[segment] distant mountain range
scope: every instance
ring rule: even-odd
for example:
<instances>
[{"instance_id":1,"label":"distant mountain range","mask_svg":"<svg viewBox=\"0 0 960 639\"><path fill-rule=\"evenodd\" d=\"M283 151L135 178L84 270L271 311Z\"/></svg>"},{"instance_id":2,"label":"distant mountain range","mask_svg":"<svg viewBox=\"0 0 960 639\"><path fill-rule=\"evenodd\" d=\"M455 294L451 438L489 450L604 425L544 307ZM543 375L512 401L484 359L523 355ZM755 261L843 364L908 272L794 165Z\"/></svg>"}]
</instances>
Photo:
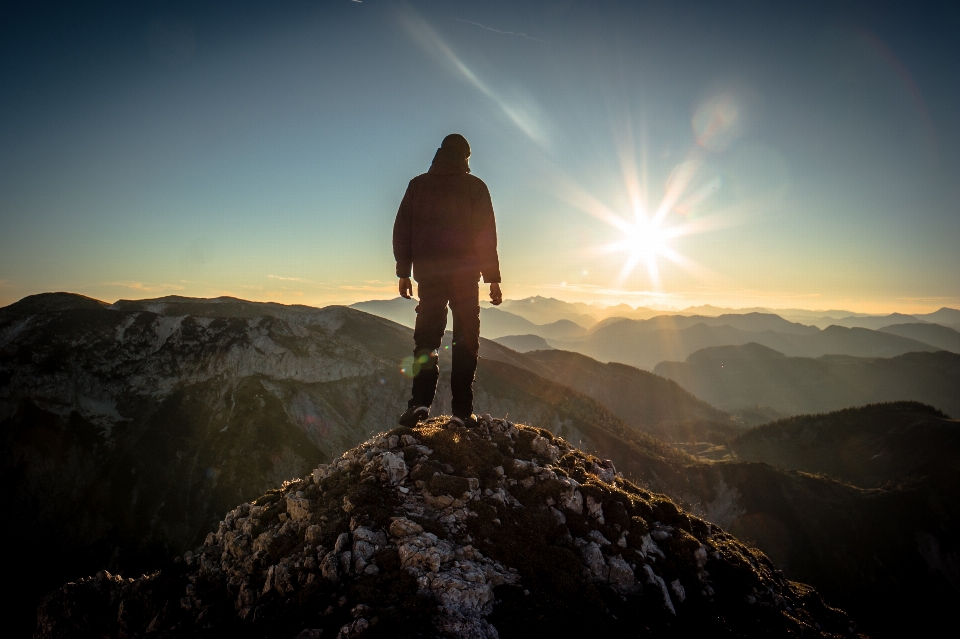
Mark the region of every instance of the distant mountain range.
<instances>
[{"instance_id":1,"label":"distant mountain range","mask_svg":"<svg viewBox=\"0 0 960 639\"><path fill-rule=\"evenodd\" d=\"M553 347L582 353L602 361L616 361L651 370L661 362L683 360L696 351L710 347L758 343L793 356L816 357L827 354L840 354L867 357L888 357L915 351L936 351L936 347L907 337L865 329L831 326L824 330L788 322L774 315L751 314L740 316L723 316L719 318L657 318L645 321L625 320L609 323L594 330L584 338L548 341ZM765 324L781 330L762 328ZM673 324L678 328L659 328Z\"/></svg>"},{"instance_id":2,"label":"distant mountain range","mask_svg":"<svg viewBox=\"0 0 960 639\"><path fill-rule=\"evenodd\" d=\"M822 329L812 325L810 316L801 321L790 321L770 312L721 313L705 315L660 314L644 319L633 319L615 314L589 324L583 311L594 307L538 297L524 300L508 300L500 307L484 306L481 310L481 336L515 346L521 351L552 348L580 353L602 361L618 362L650 370L663 361L681 361L698 350L708 347L759 343L790 356L817 357L824 355L849 355L859 357L891 357L910 352L945 350L960 352L960 331L927 320L949 321L960 312L946 308L928 315L851 316L841 319L830 319L830 324ZM357 303L353 307L413 327L415 320L414 301L397 299ZM711 313L724 310L712 307L696 307ZM623 314L634 312L624 304ZM882 330L860 326L868 325Z\"/></svg>"},{"instance_id":3,"label":"distant mountain range","mask_svg":"<svg viewBox=\"0 0 960 639\"><path fill-rule=\"evenodd\" d=\"M197 300L170 298L108 304L70 295L33 296L0 311L0 479L5 487L7 514L18 526L6 528L8 546L31 558L31 571L20 578L11 608L27 613L39 591L104 567L134 575L201 542L231 504L247 501L319 461L326 461L375 433L392 427L410 388L400 364L412 349L410 329L344 306L320 309L253 303L235 299ZM955 554L959 484L941 459L884 467L892 484L866 491L849 483L754 462L703 463L649 434L680 440L721 435L734 439L743 432L728 416L668 380L633 368L554 351L522 354L483 339L477 378L477 411L545 427L584 450L612 460L624 474L653 491L671 495L688 510L757 545L783 568L786 577L816 585L829 600L845 607L875 636L931 633L948 620L959 590L950 561ZM889 359L822 358L902 371L885 388L891 399L910 384L941 399L956 387L956 354L920 352ZM790 357L759 357L759 375L790 384L791 378L777 377L777 366L791 370ZM896 474L917 467L936 470L939 480L900 480ZM444 377L434 412L449 412L449 389ZM877 454L867 446L849 449L851 455ZM685 329L734 330L700 323ZM449 371L448 350L441 349L442 371ZM881 426L887 423L882 410L871 421ZM800 340L817 336L799 333L780 333ZM919 398L950 412L942 401Z\"/></svg>"},{"instance_id":4,"label":"distant mountain range","mask_svg":"<svg viewBox=\"0 0 960 639\"><path fill-rule=\"evenodd\" d=\"M951 415L960 415L960 354L945 352L912 352L889 358L866 358L832 355L815 358L791 357L756 342L744 345L707 348L694 353L683 362L661 362L655 369L656 373L673 380L695 395L720 408L729 410L741 406L764 405L788 415L825 412L869 403L905 400L918 401L938 407Z\"/></svg>"},{"instance_id":5,"label":"distant mountain range","mask_svg":"<svg viewBox=\"0 0 960 639\"><path fill-rule=\"evenodd\" d=\"M561 339L584 334L588 331L569 319L558 319L549 324L542 325L536 324L521 316L489 305L481 308L481 336L490 339L495 339L500 337L530 334L546 338L554 338ZM351 305L352 308L385 318L411 328L415 327L417 302L399 297L391 300L385 300L362 302Z\"/></svg>"}]
</instances>

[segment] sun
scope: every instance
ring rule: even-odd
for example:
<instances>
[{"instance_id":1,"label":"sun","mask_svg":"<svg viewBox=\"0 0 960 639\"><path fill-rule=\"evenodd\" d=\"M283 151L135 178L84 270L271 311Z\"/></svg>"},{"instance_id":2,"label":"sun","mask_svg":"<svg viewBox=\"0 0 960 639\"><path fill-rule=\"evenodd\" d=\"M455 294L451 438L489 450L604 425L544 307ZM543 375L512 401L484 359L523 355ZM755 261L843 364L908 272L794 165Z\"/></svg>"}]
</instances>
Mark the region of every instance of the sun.
<instances>
[{"instance_id":1,"label":"sun","mask_svg":"<svg viewBox=\"0 0 960 639\"><path fill-rule=\"evenodd\" d=\"M659 259L664 258L677 262L680 255L671 247L671 240L685 233L682 226L670 226L665 223L665 215L648 216L641 208L637 207L632 218L613 217L606 220L621 232L621 239L606 246L603 252L623 252L627 256L618 278L618 283L622 283L634 270L641 263L645 266L651 281L655 286L659 285Z\"/></svg>"},{"instance_id":2,"label":"sun","mask_svg":"<svg viewBox=\"0 0 960 639\"><path fill-rule=\"evenodd\" d=\"M628 128L625 142L619 153L623 182L623 197L617 196L624 208L612 207L567 176L558 182L559 191L569 204L612 227L617 233L612 242L585 247L584 256L596 258L613 253L626 255L620 273L611 284L620 290L640 264L645 267L652 290L659 293L662 289L660 267L663 260L702 281L717 279L716 274L680 252L676 245L682 237L718 230L736 224L736 216L727 208L717 209L715 196L723 184L722 175L705 165L705 152L698 147L691 152L668 173L659 203L650 202L645 148L641 147L643 161L638 165L634 152L633 137Z\"/></svg>"},{"instance_id":3,"label":"sun","mask_svg":"<svg viewBox=\"0 0 960 639\"><path fill-rule=\"evenodd\" d=\"M623 241L624 247L638 262L648 258L656 258L667 248L670 237L666 229L654 221L641 217L625 229Z\"/></svg>"}]
</instances>

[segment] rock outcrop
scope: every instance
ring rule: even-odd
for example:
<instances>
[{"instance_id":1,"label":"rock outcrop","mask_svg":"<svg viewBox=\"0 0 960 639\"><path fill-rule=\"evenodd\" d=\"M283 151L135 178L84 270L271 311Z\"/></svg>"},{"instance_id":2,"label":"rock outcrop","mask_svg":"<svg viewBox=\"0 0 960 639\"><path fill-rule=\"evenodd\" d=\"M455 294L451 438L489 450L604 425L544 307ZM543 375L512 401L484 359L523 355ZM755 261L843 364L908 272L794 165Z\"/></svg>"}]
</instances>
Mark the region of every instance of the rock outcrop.
<instances>
[{"instance_id":1,"label":"rock outcrop","mask_svg":"<svg viewBox=\"0 0 960 639\"><path fill-rule=\"evenodd\" d=\"M200 547L137 579L105 573L64 585L44 599L38 614L37 637L133 636L450 637L568 636L581 632L602 636L676 636L693 631L719 636L855 636L856 625L841 611L826 606L812 588L786 580L763 554L742 544L721 529L681 510L670 500L623 480L612 464L586 454L545 430L484 417L476 429L457 428L443 417L378 435L310 474L230 511Z\"/></svg>"}]
</instances>

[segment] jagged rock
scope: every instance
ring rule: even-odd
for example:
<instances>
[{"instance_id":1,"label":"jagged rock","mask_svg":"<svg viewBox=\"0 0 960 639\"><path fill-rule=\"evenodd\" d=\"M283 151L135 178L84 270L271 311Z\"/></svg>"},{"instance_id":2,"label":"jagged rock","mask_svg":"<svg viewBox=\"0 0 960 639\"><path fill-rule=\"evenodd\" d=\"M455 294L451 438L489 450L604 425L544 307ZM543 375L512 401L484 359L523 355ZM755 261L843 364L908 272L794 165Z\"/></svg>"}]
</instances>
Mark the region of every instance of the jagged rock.
<instances>
[{"instance_id":1,"label":"jagged rock","mask_svg":"<svg viewBox=\"0 0 960 639\"><path fill-rule=\"evenodd\" d=\"M406 568L410 568L433 572L439 571L441 564L453 560L453 543L441 541L432 533L423 533L406 537L398 545L398 549L401 565Z\"/></svg>"},{"instance_id":2,"label":"jagged rock","mask_svg":"<svg viewBox=\"0 0 960 639\"><path fill-rule=\"evenodd\" d=\"M288 516L294 521L301 521L309 517L310 509L310 501L303 497L302 491L299 491L293 495L286 495L287 512Z\"/></svg>"},{"instance_id":3,"label":"jagged rock","mask_svg":"<svg viewBox=\"0 0 960 639\"><path fill-rule=\"evenodd\" d=\"M349 547L351 537L349 532L343 532L338 535L334 547L334 553L341 553Z\"/></svg>"},{"instance_id":4,"label":"jagged rock","mask_svg":"<svg viewBox=\"0 0 960 639\"><path fill-rule=\"evenodd\" d=\"M663 605L672 615L676 616L676 610L673 604L665 582L663 578L655 573L650 565L644 565L643 569L645 573L646 583L659 588L663 598Z\"/></svg>"},{"instance_id":5,"label":"jagged rock","mask_svg":"<svg viewBox=\"0 0 960 639\"><path fill-rule=\"evenodd\" d=\"M564 508L577 514L583 513L583 497L577 488L579 485L576 481L570 478L565 478L560 480L568 489L560 495L560 503Z\"/></svg>"},{"instance_id":6,"label":"jagged rock","mask_svg":"<svg viewBox=\"0 0 960 639\"><path fill-rule=\"evenodd\" d=\"M336 552L332 551L323 556L320 566L320 570L323 577L328 580L335 583L339 581L339 560Z\"/></svg>"},{"instance_id":7,"label":"jagged rock","mask_svg":"<svg viewBox=\"0 0 960 639\"><path fill-rule=\"evenodd\" d=\"M678 579L676 579L669 584L671 589L679 602L682 603L685 601L686 597L685 589Z\"/></svg>"},{"instance_id":8,"label":"jagged rock","mask_svg":"<svg viewBox=\"0 0 960 639\"><path fill-rule=\"evenodd\" d=\"M602 533L598 530L591 530L588 534L588 538L599 546L608 546L612 543L604 537Z\"/></svg>"},{"instance_id":9,"label":"jagged rock","mask_svg":"<svg viewBox=\"0 0 960 639\"><path fill-rule=\"evenodd\" d=\"M305 477L231 511L200 547L176 559L176 566L134 580L104 573L66 585L46 598L39 612L37 639L74 636L131 636L153 633L166 637L193 637L199 628L216 636L250 635L359 638L376 636L474 638L584 634L614 637L704 635L839 636L849 634L851 623L842 612L825 607L812 590L779 577L767 558L657 496L618 477L608 480L595 472L602 464L544 431L491 418L472 431L448 427L444 419L432 419L414 429L402 428L376 437ZM408 493L396 490L399 481L408 483ZM654 505L660 521L651 521Z\"/></svg>"},{"instance_id":10,"label":"jagged rock","mask_svg":"<svg viewBox=\"0 0 960 639\"><path fill-rule=\"evenodd\" d=\"M581 547L581 552L585 569L588 575L591 580L606 583L609 576L609 568L606 564L601 549L597 543L592 541Z\"/></svg>"},{"instance_id":11,"label":"jagged rock","mask_svg":"<svg viewBox=\"0 0 960 639\"><path fill-rule=\"evenodd\" d=\"M591 496L587 496L586 503L589 517L596 519L599 524L604 524L605 522L603 514L602 503L596 500Z\"/></svg>"},{"instance_id":12,"label":"jagged rock","mask_svg":"<svg viewBox=\"0 0 960 639\"><path fill-rule=\"evenodd\" d=\"M644 557L655 556L664 557L663 553L657 545L652 539L650 535L645 535L641 537L641 546L640 550Z\"/></svg>"},{"instance_id":13,"label":"jagged rock","mask_svg":"<svg viewBox=\"0 0 960 639\"><path fill-rule=\"evenodd\" d=\"M555 521L558 525L562 525L566 524L566 516L562 512L551 506L550 511Z\"/></svg>"},{"instance_id":14,"label":"jagged rock","mask_svg":"<svg viewBox=\"0 0 960 639\"><path fill-rule=\"evenodd\" d=\"M388 452L382 455L381 462L384 470L387 474L388 480L391 485L396 485L407 476L408 472L406 464L402 456Z\"/></svg>"},{"instance_id":15,"label":"jagged rock","mask_svg":"<svg viewBox=\"0 0 960 639\"><path fill-rule=\"evenodd\" d=\"M607 559L609 573L609 583L619 594L627 594L635 592L637 582L633 570L623 557L619 555L615 555Z\"/></svg>"},{"instance_id":16,"label":"jagged rock","mask_svg":"<svg viewBox=\"0 0 960 639\"><path fill-rule=\"evenodd\" d=\"M398 517L392 521L389 528L390 534L394 537L403 537L423 532L423 527L420 525L404 517Z\"/></svg>"},{"instance_id":17,"label":"jagged rock","mask_svg":"<svg viewBox=\"0 0 960 639\"><path fill-rule=\"evenodd\" d=\"M538 455L544 458L551 463L556 462L560 454L559 448L550 443L548 439L538 435L531 443L531 449Z\"/></svg>"}]
</instances>

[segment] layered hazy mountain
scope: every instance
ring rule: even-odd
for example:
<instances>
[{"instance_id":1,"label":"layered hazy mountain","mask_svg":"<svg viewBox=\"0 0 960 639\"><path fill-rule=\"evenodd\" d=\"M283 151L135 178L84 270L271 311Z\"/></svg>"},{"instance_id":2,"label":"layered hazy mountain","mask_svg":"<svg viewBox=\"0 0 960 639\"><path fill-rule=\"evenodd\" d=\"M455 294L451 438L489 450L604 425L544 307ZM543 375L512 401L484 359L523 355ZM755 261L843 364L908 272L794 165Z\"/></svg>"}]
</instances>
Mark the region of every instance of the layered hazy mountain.
<instances>
[{"instance_id":1,"label":"layered hazy mountain","mask_svg":"<svg viewBox=\"0 0 960 639\"><path fill-rule=\"evenodd\" d=\"M495 342L520 353L526 353L531 351L544 350L554 350L545 339L537 335L527 335L510 335L494 339Z\"/></svg>"},{"instance_id":2,"label":"layered hazy mountain","mask_svg":"<svg viewBox=\"0 0 960 639\"><path fill-rule=\"evenodd\" d=\"M788 415L825 412L868 403L913 400L933 405L952 415L960 415L960 354L945 351L929 352L912 352L888 358L829 355L816 358L792 357L757 343L751 343L741 346L726 346L703 349L689 356L685 362L663 362L654 369L656 373L673 380L692 393L720 408L728 410L743 406L763 405Z\"/></svg>"},{"instance_id":3,"label":"layered hazy mountain","mask_svg":"<svg viewBox=\"0 0 960 639\"><path fill-rule=\"evenodd\" d=\"M557 319L547 324L537 324L522 316L490 305L486 305L481 308L481 336L488 339L531 334L546 338L562 339L586 334L587 330L582 326L566 318ZM415 326L417 301L398 297L392 300L383 300L362 302L351 305L352 308L385 318L411 328Z\"/></svg>"},{"instance_id":4,"label":"layered hazy mountain","mask_svg":"<svg viewBox=\"0 0 960 639\"><path fill-rule=\"evenodd\" d=\"M738 312L711 306L701 306L670 313L624 305L603 308L585 304L573 304L549 298L535 297L522 300L507 300L499 307L483 306L481 310L481 335L521 351L556 349L580 353L601 361L623 363L649 370L665 361L681 361L702 348L758 343L793 357L819 357L825 355L848 355L858 357L892 357L906 353L942 350L960 352L960 333L947 325L954 319L960 320L960 311L945 308L931 314L911 316L895 314L880 317L831 310L837 317L820 315L815 311L788 310L791 320L764 309L742 309ZM353 307L411 326L415 323L415 301L397 299L357 303Z\"/></svg>"},{"instance_id":5,"label":"layered hazy mountain","mask_svg":"<svg viewBox=\"0 0 960 639\"><path fill-rule=\"evenodd\" d=\"M404 359L413 348L410 329L353 309L293 307L223 298L212 300L177 298L108 304L67 294L31 297L0 311L0 467L16 529L8 530L9 544L38 562L21 586L15 608L25 610L40 591L105 567L136 576L162 558L198 545L229 508L336 456L375 433L391 429L410 389ZM647 489L671 495L683 507L758 545L793 579L811 583L877 634L937 627L960 591L949 567L956 545L956 490L932 491L953 481L949 463L940 485L898 480L896 466L888 467L892 482L867 491L847 482L734 458L718 464L697 460L649 433L674 441L736 439L744 425L668 380L634 368L555 351L522 354L483 339L477 379L477 411L546 428L582 449L613 461L624 474ZM435 412L449 412L449 389L443 377ZM953 354L921 352L918 366L937 367L937 358ZM852 455L877 454L868 447L850 450ZM442 370L449 370L448 350L442 349Z\"/></svg>"},{"instance_id":6,"label":"layered hazy mountain","mask_svg":"<svg viewBox=\"0 0 960 639\"><path fill-rule=\"evenodd\" d=\"M763 314L725 315L716 318L675 316L661 317L643 321L610 319L600 324L585 338L547 341L556 348L579 352L602 361L616 361L651 370L661 362L682 360L699 350L710 347L758 343L791 356L814 357L829 354L850 355L864 357L889 357L911 352L939 350L934 346L903 336L860 328L829 327L823 330L810 326L789 322L775 315Z\"/></svg>"},{"instance_id":7,"label":"layered hazy mountain","mask_svg":"<svg viewBox=\"0 0 960 639\"><path fill-rule=\"evenodd\" d=\"M540 375L566 386L574 388L598 401L613 412L628 425L668 442L726 440L742 432L745 427L729 415L700 400L670 380L630 366L614 363L602 363L577 353L555 350L526 353L528 358L539 364L536 370Z\"/></svg>"},{"instance_id":8,"label":"layered hazy mountain","mask_svg":"<svg viewBox=\"0 0 960 639\"><path fill-rule=\"evenodd\" d=\"M874 329L881 329L891 325L909 323L932 323L954 328L960 327L960 310L944 307L932 313L907 315L898 313L877 316L849 315L842 318L831 320L830 323L848 327L858 327Z\"/></svg>"},{"instance_id":9,"label":"layered hazy mountain","mask_svg":"<svg viewBox=\"0 0 960 639\"><path fill-rule=\"evenodd\" d=\"M880 331L912 339L926 343L940 349L960 354L960 332L944 325L929 323L907 323L905 324L896 324L883 327Z\"/></svg>"}]
</instances>

